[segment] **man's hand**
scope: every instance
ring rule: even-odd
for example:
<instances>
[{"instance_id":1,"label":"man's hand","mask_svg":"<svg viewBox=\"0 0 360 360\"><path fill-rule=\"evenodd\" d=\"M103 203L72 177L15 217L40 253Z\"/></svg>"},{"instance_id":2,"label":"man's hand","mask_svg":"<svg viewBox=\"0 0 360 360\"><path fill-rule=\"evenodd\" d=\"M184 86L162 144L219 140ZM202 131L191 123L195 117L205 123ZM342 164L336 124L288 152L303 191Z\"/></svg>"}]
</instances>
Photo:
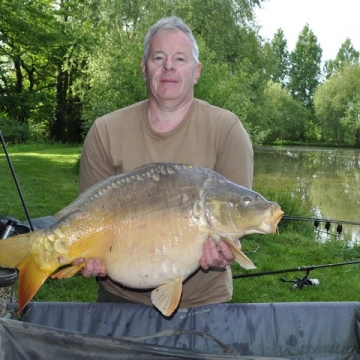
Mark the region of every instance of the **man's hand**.
<instances>
[{"instance_id":1,"label":"man's hand","mask_svg":"<svg viewBox=\"0 0 360 360\"><path fill-rule=\"evenodd\" d=\"M217 268L222 268L233 263L235 259L228 245L221 241L217 245L212 238L208 238L203 246L203 254L200 260L200 266L203 270L207 270L212 267ZM240 247L240 242L236 245Z\"/></svg>"},{"instance_id":2,"label":"man's hand","mask_svg":"<svg viewBox=\"0 0 360 360\"><path fill-rule=\"evenodd\" d=\"M88 259L85 264L85 266L82 272L83 276L86 277L97 276L102 277L106 275L107 274L106 270L102 265L102 263L100 259L95 258L93 259ZM81 258L75 260L72 264L73 265L79 265L84 262L85 262L85 259Z\"/></svg>"}]
</instances>

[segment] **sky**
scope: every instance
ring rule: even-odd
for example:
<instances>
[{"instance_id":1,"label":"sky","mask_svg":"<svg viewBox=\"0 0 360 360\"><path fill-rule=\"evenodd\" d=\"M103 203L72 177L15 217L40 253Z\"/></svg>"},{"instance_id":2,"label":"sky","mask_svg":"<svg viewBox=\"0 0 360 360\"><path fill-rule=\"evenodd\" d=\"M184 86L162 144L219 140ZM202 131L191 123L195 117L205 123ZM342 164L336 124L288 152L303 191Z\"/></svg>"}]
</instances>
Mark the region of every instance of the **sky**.
<instances>
[{"instance_id":1,"label":"sky","mask_svg":"<svg viewBox=\"0 0 360 360\"><path fill-rule=\"evenodd\" d=\"M261 26L260 33L266 39L271 40L276 31L280 28L283 30L289 52L293 51L299 36L306 23L317 38L319 44L323 51L322 56L322 62L335 58L341 46L348 37L350 39L355 50L360 51L360 0L265 0L262 4L261 9L256 9L255 13L258 25Z\"/></svg>"}]
</instances>

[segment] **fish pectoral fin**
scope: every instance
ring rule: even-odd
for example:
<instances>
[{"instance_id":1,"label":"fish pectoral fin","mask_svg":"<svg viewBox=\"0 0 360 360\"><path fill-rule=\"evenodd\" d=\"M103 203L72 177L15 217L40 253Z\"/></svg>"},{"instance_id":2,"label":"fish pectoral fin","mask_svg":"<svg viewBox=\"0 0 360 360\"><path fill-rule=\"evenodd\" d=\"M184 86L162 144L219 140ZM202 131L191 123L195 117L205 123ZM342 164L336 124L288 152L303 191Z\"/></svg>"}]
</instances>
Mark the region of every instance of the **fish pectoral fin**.
<instances>
[{"instance_id":1,"label":"fish pectoral fin","mask_svg":"<svg viewBox=\"0 0 360 360\"><path fill-rule=\"evenodd\" d=\"M28 303L34 296L46 279L51 275L52 271L42 270L37 264L37 263L32 255L28 255L18 266L19 274L18 302L18 316L21 312Z\"/></svg>"},{"instance_id":2,"label":"fish pectoral fin","mask_svg":"<svg viewBox=\"0 0 360 360\"><path fill-rule=\"evenodd\" d=\"M222 237L221 240L222 241L228 245L232 252L235 258L235 261L241 266L246 269L255 269L256 267L250 259L237 247L233 241L227 238Z\"/></svg>"},{"instance_id":3,"label":"fish pectoral fin","mask_svg":"<svg viewBox=\"0 0 360 360\"><path fill-rule=\"evenodd\" d=\"M178 277L173 281L157 288L152 291L151 295L151 299L153 304L162 314L166 316L170 316L175 310L179 304L182 292L182 278Z\"/></svg>"},{"instance_id":4,"label":"fish pectoral fin","mask_svg":"<svg viewBox=\"0 0 360 360\"><path fill-rule=\"evenodd\" d=\"M53 279L58 279L71 278L83 269L85 265L85 263L83 263L79 265L74 265L66 267L57 272L50 277Z\"/></svg>"}]
</instances>

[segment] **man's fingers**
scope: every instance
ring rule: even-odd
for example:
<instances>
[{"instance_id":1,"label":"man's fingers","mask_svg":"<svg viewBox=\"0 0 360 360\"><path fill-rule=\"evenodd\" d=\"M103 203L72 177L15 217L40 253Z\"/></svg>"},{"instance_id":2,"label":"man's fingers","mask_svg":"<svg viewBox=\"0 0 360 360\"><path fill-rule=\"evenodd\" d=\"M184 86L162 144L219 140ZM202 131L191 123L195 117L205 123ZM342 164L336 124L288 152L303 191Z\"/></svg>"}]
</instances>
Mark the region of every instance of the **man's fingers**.
<instances>
[{"instance_id":1,"label":"man's fingers","mask_svg":"<svg viewBox=\"0 0 360 360\"><path fill-rule=\"evenodd\" d=\"M231 263L235 260L235 258L231 250L228 245L221 241L220 240L219 245L218 245L222 255L223 255L223 259L228 263L227 265Z\"/></svg>"},{"instance_id":2,"label":"man's fingers","mask_svg":"<svg viewBox=\"0 0 360 360\"><path fill-rule=\"evenodd\" d=\"M234 262L234 256L231 250L226 243L220 241L218 245L210 238L203 244L203 254L199 262L200 266L204 271L212 267L222 268Z\"/></svg>"},{"instance_id":3,"label":"man's fingers","mask_svg":"<svg viewBox=\"0 0 360 360\"><path fill-rule=\"evenodd\" d=\"M94 260L93 259L89 259L86 263L84 268L82 272L84 277L89 277L93 276L94 262Z\"/></svg>"},{"instance_id":4,"label":"man's fingers","mask_svg":"<svg viewBox=\"0 0 360 360\"><path fill-rule=\"evenodd\" d=\"M79 259L74 260L72 264L72 265L77 266L84 262L85 260L83 258L79 258Z\"/></svg>"},{"instance_id":5,"label":"man's fingers","mask_svg":"<svg viewBox=\"0 0 360 360\"><path fill-rule=\"evenodd\" d=\"M102 264L101 260L99 259L88 259L82 272L82 273L84 277L99 276L105 276L107 273L105 269ZM71 264L75 265L79 265L86 260L81 258L76 260Z\"/></svg>"}]
</instances>

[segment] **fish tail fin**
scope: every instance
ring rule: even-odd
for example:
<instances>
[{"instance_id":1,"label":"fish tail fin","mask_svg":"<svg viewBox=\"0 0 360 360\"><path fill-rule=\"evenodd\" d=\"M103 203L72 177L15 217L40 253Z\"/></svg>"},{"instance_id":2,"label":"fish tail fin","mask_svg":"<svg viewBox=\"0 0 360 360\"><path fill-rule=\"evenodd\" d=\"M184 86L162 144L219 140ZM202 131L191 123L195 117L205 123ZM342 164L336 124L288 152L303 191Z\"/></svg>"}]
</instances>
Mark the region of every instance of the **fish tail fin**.
<instances>
[{"instance_id":1,"label":"fish tail fin","mask_svg":"<svg viewBox=\"0 0 360 360\"><path fill-rule=\"evenodd\" d=\"M19 272L19 280L18 303L18 316L23 309L33 297L47 278L51 275L52 271L47 270L43 270L38 267L37 263L32 255L30 254L24 258L18 266Z\"/></svg>"},{"instance_id":2,"label":"fish tail fin","mask_svg":"<svg viewBox=\"0 0 360 360\"><path fill-rule=\"evenodd\" d=\"M51 275L51 271L44 270L40 269L35 258L29 251L29 241L33 236L37 236L36 232L32 232L11 237L6 239L0 240L0 266L6 268L17 268L19 271L18 305L18 314L20 314L23 309L32 298L47 278Z\"/></svg>"},{"instance_id":3,"label":"fish tail fin","mask_svg":"<svg viewBox=\"0 0 360 360\"><path fill-rule=\"evenodd\" d=\"M235 261L241 266L246 269L255 269L256 267L250 259L237 247L233 241L227 238L221 238L221 242L222 241L228 245L232 252L235 258Z\"/></svg>"},{"instance_id":4,"label":"fish tail fin","mask_svg":"<svg viewBox=\"0 0 360 360\"><path fill-rule=\"evenodd\" d=\"M8 238L0 241L0 266L6 268L18 268L18 266L21 262L29 253L29 241L32 236L32 233L26 233Z\"/></svg>"}]
</instances>

